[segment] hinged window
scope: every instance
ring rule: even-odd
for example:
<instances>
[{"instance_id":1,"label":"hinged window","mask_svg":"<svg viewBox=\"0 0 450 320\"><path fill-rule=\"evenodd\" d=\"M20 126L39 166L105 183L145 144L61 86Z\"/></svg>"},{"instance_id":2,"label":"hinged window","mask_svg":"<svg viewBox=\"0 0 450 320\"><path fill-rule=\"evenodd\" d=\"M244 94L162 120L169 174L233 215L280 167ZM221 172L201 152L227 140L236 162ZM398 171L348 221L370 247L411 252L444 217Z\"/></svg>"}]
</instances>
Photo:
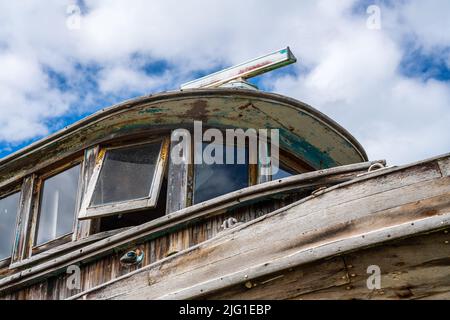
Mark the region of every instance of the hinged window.
<instances>
[{"instance_id":1,"label":"hinged window","mask_svg":"<svg viewBox=\"0 0 450 320\"><path fill-rule=\"evenodd\" d=\"M131 212L142 209L156 207L168 154L169 140L165 138L129 145L102 149L100 153L79 215L79 219L87 219Z\"/></svg>"}]
</instances>

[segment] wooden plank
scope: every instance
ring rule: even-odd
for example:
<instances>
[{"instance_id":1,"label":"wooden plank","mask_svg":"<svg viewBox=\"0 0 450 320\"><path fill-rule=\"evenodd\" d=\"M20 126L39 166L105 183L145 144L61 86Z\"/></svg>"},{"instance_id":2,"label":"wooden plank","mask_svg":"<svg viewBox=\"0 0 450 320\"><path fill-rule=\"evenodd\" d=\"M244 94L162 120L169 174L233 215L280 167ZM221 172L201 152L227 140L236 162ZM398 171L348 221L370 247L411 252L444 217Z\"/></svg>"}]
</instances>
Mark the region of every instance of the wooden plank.
<instances>
[{"instance_id":1,"label":"wooden plank","mask_svg":"<svg viewBox=\"0 0 450 320\"><path fill-rule=\"evenodd\" d=\"M15 264L14 263L26 258L27 256L27 246L30 228L30 223L32 212L32 198L35 182L35 174L27 177L23 180L20 199L19 206L17 223L16 228L16 233L15 237L11 263Z\"/></svg>"},{"instance_id":2,"label":"wooden plank","mask_svg":"<svg viewBox=\"0 0 450 320\"><path fill-rule=\"evenodd\" d=\"M280 273L265 276L251 281L251 286L246 283L237 285L202 297L208 299L243 299L247 300L262 299L357 299L370 300L448 299L450 291L450 245L444 244L450 237L448 232L438 232L384 243L381 245L360 250L331 259L324 259L308 264L284 270ZM366 284L370 274L367 273L368 267L374 265L379 266L381 273L381 289L369 289Z\"/></svg>"},{"instance_id":3,"label":"wooden plank","mask_svg":"<svg viewBox=\"0 0 450 320\"><path fill-rule=\"evenodd\" d=\"M28 266L33 265L51 258L64 253L68 251L73 250L96 241L101 240L129 229L131 228L129 227L98 233L89 236L72 242L68 242L60 246L52 248L48 250L44 251L29 258L15 263L10 266L10 269L21 268Z\"/></svg>"},{"instance_id":4,"label":"wooden plank","mask_svg":"<svg viewBox=\"0 0 450 320\"><path fill-rule=\"evenodd\" d=\"M91 178L96 164L96 160L99 153L99 145L85 150L84 159L82 169L82 176L80 184L80 191L79 206L78 210L80 210L82 204L86 196L87 191L89 183ZM76 229L73 240L82 239L88 237L91 233L95 233L97 231L99 223L98 221L92 219L88 220L79 220L77 224Z\"/></svg>"},{"instance_id":5,"label":"wooden plank","mask_svg":"<svg viewBox=\"0 0 450 320\"><path fill-rule=\"evenodd\" d=\"M413 299L436 299L447 296L450 291L450 245L445 243L450 239L449 232L440 231L434 233L387 243L383 245L354 252L343 256L348 268L350 283L341 288L327 288L323 290L312 291L298 296L299 299L373 299L377 300L394 299L408 300ZM367 280L370 275L367 271L368 267L374 265L379 266L381 273L381 289L368 289Z\"/></svg>"},{"instance_id":6,"label":"wooden plank","mask_svg":"<svg viewBox=\"0 0 450 320\"><path fill-rule=\"evenodd\" d=\"M346 180L352 179L363 170L367 170L374 162L356 164L307 173L255 186L234 192L228 194L193 206L154 220L111 237L94 243L74 252L63 255L13 275L0 279L0 287L2 290L26 283L26 281L38 278L43 277L64 267L105 253L118 247L143 238L150 237L154 234L161 234L170 230L177 226L192 222L199 219L205 218L214 214L220 214L225 210L231 208L236 205L241 205L246 201L251 201L277 192L300 189L306 186L309 188L315 184L319 183L321 185L326 184L332 181L336 182L335 178L344 175ZM338 181L342 182L342 178L338 178Z\"/></svg>"},{"instance_id":7,"label":"wooden plank","mask_svg":"<svg viewBox=\"0 0 450 320\"><path fill-rule=\"evenodd\" d=\"M241 283L235 286L202 297L202 299L221 300L267 300L294 299L302 295L312 292L328 289L333 289L338 290L343 286L347 286L350 282L345 263L342 257L333 257L335 258L322 260L312 263L287 269L281 272L268 275Z\"/></svg>"},{"instance_id":8,"label":"wooden plank","mask_svg":"<svg viewBox=\"0 0 450 320\"><path fill-rule=\"evenodd\" d=\"M332 193L339 193L339 199L329 193L334 203L331 207L325 195L289 206L269 215L234 229L225 236L221 236L184 252L171 259L166 259L114 283L106 284L94 294L87 297L107 298L114 294L118 298L190 298L250 279L279 271L292 266L381 242L447 226L450 222L450 178L437 178L427 181L428 175L417 167L417 174L421 173L425 180L403 186L404 180L395 178L403 176L402 172L391 175L392 182L389 190L379 182L384 180L383 176L347 188L337 189ZM355 193L363 195L353 200ZM261 246L261 238L266 245ZM152 285L147 286L150 278ZM316 207L320 209L311 212Z\"/></svg>"},{"instance_id":9,"label":"wooden plank","mask_svg":"<svg viewBox=\"0 0 450 320\"><path fill-rule=\"evenodd\" d=\"M441 172L443 176L450 176L450 157L449 157L439 160L438 162Z\"/></svg>"},{"instance_id":10,"label":"wooden plank","mask_svg":"<svg viewBox=\"0 0 450 320\"><path fill-rule=\"evenodd\" d=\"M319 246L313 246L289 253L279 258L272 259L261 252L263 260L251 255L251 261L246 251L240 251L236 248L241 244L238 237L234 235L232 241L228 238L226 242L233 242L234 247L233 252L237 260L230 256L221 256L220 260L216 259L218 253L224 253L218 244L209 241L210 246L199 255L193 249L168 259L159 262L94 289L73 297L78 299L195 299L249 281L277 273L284 270L350 251L360 249L382 243L392 239L397 239L434 229L441 226L448 227L450 223L450 213L444 216L427 218L416 222L414 226L408 223L326 243ZM207 262L200 258L207 253L208 257Z\"/></svg>"},{"instance_id":11,"label":"wooden plank","mask_svg":"<svg viewBox=\"0 0 450 320\"><path fill-rule=\"evenodd\" d=\"M185 150L186 154L182 156L186 161L180 164L174 164L171 157L169 157L168 186L167 191L167 195L166 213L169 214L178 211L187 207L191 204L188 200L189 188L189 180L190 163L192 163L192 146L190 146ZM171 150L170 154L172 154L172 150L180 146L183 140L171 143Z\"/></svg>"}]
</instances>

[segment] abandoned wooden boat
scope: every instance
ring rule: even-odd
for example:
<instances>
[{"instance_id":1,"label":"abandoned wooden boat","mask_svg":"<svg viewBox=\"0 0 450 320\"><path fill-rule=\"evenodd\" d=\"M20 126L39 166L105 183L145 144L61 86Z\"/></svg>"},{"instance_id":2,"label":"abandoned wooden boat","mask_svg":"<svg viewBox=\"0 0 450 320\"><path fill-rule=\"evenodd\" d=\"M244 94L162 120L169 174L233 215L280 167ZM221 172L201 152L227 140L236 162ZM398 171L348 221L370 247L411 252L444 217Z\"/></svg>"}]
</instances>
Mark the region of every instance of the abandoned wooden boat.
<instances>
[{"instance_id":1,"label":"abandoned wooden boat","mask_svg":"<svg viewBox=\"0 0 450 320\"><path fill-rule=\"evenodd\" d=\"M17 152L0 161L0 299L370 299L450 299L450 154L401 167L386 167L385 161L369 161L363 148L348 132L328 117L302 102L280 95L258 91L242 80L295 60L288 49L251 62L187 85L182 90L137 98L103 110ZM175 164L171 157L176 145L170 138L173 130L182 128L192 132L194 120L202 122L204 128L274 128L280 131L279 172L268 176L262 175L260 166L246 162L234 165Z\"/></svg>"}]
</instances>

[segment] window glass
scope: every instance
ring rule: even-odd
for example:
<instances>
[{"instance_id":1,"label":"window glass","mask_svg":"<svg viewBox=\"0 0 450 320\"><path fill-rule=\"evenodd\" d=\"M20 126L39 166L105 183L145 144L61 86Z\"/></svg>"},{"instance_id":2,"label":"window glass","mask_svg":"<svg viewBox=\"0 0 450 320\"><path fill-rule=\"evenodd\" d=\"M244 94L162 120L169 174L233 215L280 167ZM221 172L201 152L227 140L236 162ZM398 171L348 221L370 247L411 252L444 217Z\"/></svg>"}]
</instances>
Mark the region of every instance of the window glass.
<instances>
[{"instance_id":1,"label":"window glass","mask_svg":"<svg viewBox=\"0 0 450 320\"><path fill-rule=\"evenodd\" d=\"M149 196L153 178L161 147L161 142L116 149L108 150L105 156L104 162L94 191L90 205L95 206L136 199L145 198Z\"/></svg>"},{"instance_id":2,"label":"window glass","mask_svg":"<svg viewBox=\"0 0 450 320\"><path fill-rule=\"evenodd\" d=\"M280 166L277 173L274 175L272 175L272 180L277 180L292 176L298 174L293 170L288 168L282 165L280 165Z\"/></svg>"},{"instance_id":3,"label":"window glass","mask_svg":"<svg viewBox=\"0 0 450 320\"><path fill-rule=\"evenodd\" d=\"M17 213L18 209L20 193L15 193L0 200L0 260L10 257L14 240Z\"/></svg>"},{"instance_id":4,"label":"window glass","mask_svg":"<svg viewBox=\"0 0 450 320\"><path fill-rule=\"evenodd\" d=\"M79 175L80 173L80 164L74 167L45 180L43 185L38 230L36 244L39 245L55 239L59 237L72 232L73 228L77 197Z\"/></svg>"},{"instance_id":5,"label":"window glass","mask_svg":"<svg viewBox=\"0 0 450 320\"><path fill-rule=\"evenodd\" d=\"M194 174L194 203L199 203L233 191L248 187L249 175L248 160L246 162L246 164L238 164L237 158L238 152L245 152L245 160L248 158L248 153L246 147L224 146L223 151L223 164L213 164L209 165L204 163L199 165L195 165ZM225 160L227 152L231 152L234 147L234 164L226 164ZM205 143L204 142L203 149L209 144Z\"/></svg>"}]
</instances>

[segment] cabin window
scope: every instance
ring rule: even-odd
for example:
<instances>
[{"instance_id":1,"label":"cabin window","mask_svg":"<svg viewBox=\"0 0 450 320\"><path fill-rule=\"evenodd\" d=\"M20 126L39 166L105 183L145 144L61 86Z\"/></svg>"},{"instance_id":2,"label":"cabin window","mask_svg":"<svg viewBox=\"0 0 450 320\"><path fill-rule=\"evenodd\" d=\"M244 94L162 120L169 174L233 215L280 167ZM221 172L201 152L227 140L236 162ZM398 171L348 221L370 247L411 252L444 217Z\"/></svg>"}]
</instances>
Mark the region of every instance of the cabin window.
<instances>
[{"instance_id":1,"label":"cabin window","mask_svg":"<svg viewBox=\"0 0 450 320\"><path fill-rule=\"evenodd\" d=\"M194 204L199 203L249 186L250 176L250 167L248 163L248 149L244 146L239 146L223 145L223 164L197 164L194 168ZM233 151L234 148L234 162L231 164L226 164L226 154ZM244 155L244 159L237 159L240 152ZM203 143L203 151L210 144Z\"/></svg>"},{"instance_id":2,"label":"cabin window","mask_svg":"<svg viewBox=\"0 0 450 320\"><path fill-rule=\"evenodd\" d=\"M277 180L292 176L298 174L296 171L290 168L285 166L282 164L280 164L278 170L278 171L276 174L272 175L272 180Z\"/></svg>"},{"instance_id":3,"label":"cabin window","mask_svg":"<svg viewBox=\"0 0 450 320\"><path fill-rule=\"evenodd\" d=\"M283 150L280 150L278 158L278 171L271 175L271 181L278 180L303 173L315 170L297 158L291 155L287 152Z\"/></svg>"},{"instance_id":4,"label":"cabin window","mask_svg":"<svg viewBox=\"0 0 450 320\"><path fill-rule=\"evenodd\" d=\"M18 192L2 198L0 198L0 261L9 258L11 255L15 232L17 213L19 204L20 192Z\"/></svg>"},{"instance_id":5,"label":"cabin window","mask_svg":"<svg viewBox=\"0 0 450 320\"><path fill-rule=\"evenodd\" d=\"M85 201L80 212L79 219L99 217L131 212L138 210L153 208L157 206L157 201L163 178L168 148L168 139L159 139L142 143L112 148L105 148L100 154L100 160L94 170L94 173L89 186Z\"/></svg>"},{"instance_id":6,"label":"cabin window","mask_svg":"<svg viewBox=\"0 0 450 320\"><path fill-rule=\"evenodd\" d=\"M53 176L43 180L41 195L41 200L39 210L39 220L36 238L35 245L41 245L45 243L56 239L73 232L74 222L74 216L76 211L79 179L80 173L80 164L73 167Z\"/></svg>"}]
</instances>

